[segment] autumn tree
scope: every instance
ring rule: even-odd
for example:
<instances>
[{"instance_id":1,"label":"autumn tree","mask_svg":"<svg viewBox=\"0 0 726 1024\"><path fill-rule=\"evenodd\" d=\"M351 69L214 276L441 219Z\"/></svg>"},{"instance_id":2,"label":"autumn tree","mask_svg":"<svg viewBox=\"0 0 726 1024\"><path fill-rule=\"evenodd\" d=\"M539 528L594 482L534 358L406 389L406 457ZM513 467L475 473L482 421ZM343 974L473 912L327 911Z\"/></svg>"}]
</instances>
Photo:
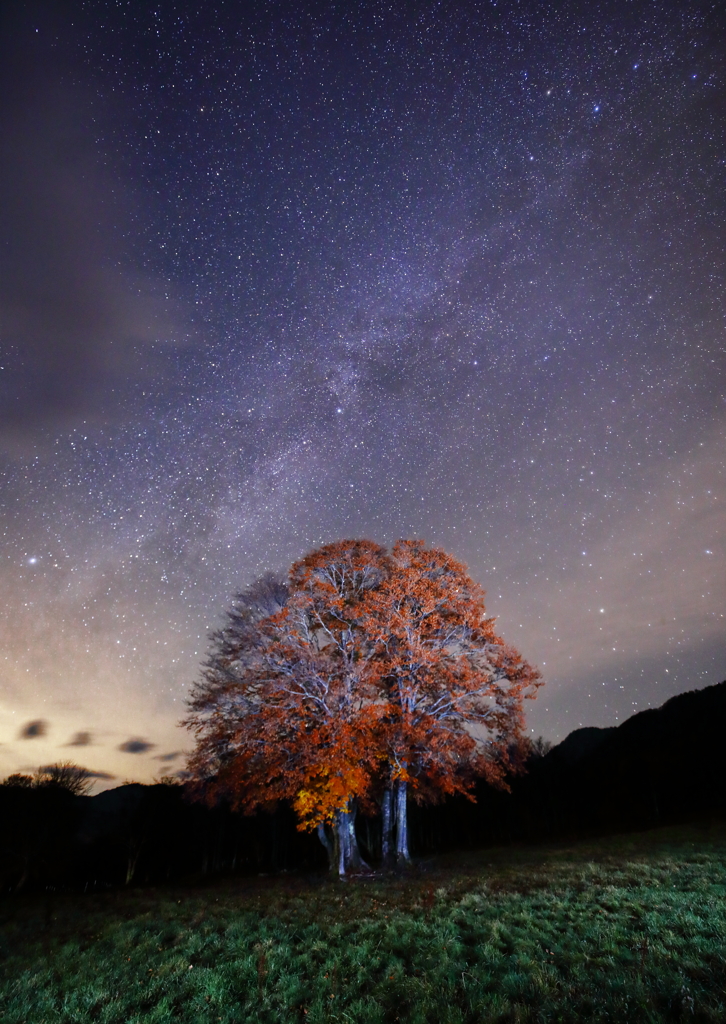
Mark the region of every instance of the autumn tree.
<instances>
[{"instance_id":1,"label":"autumn tree","mask_svg":"<svg viewBox=\"0 0 726 1024\"><path fill-rule=\"evenodd\" d=\"M416 541L398 541L390 555L371 541L341 541L316 550L292 566L287 586L269 577L236 598L224 628L214 635L202 680L192 692L188 724L198 741L188 768L208 799L223 794L244 811L273 807L279 799L291 801L302 828L316 829L339 873L363 866L354 835L357 809L372 811L377 798L382 808L384 862L408 861L407 803L410 792L419 801L435 800L452 793L469 793L477 776L501 785L511 764L508 752L521 736L523 699L534 696L540 675L495 633L493 620L486 617L483 592L451 556Z\"/></svg>"},{"instance_id":2,"label":"autumn tree","mask_svg":"<svg viewBox=\"0 0 726 1024\"><path fill-rule=\"evenodd\" d=\"M367 669L373 652L362 626L366 596L379 585L386 572L384 550L370 541L345 541L323 547L292 566L285 602L272 614L262 617L255 595L259 585L238 597L225 629L215 635L202 683L193 691L188 725L197 733L197 747L188 767L209 794L225 794L241 809L272 808L281 798L291 801L303 828L315 828L339 873L363 866L353 828L358 806L370 808L377 755L376 704Z\"/></svg>"},{"instance_id":3,"label":"autumn tree","mask_svg":"<svg viewBox=\"0 0 726 1024\"><path fill-rule=\"evenodd\" d=\"M395 821L395 861L408 862L407 798L411 788L419 800L433 800L456 792L468 795L477 776L499 786L512 766L508 749L522 735L524 699L534 697L541 676L495 633L493 619L486 616L483 589L471 580L464 566L441 549L427 548L422 541L397 541L388 562L388 574L370 598L365 628L376 654L371 667L375 676L374 687L383 706L381 740L385 743L387 775L383 801L384 859L394 859L391 837Z\"/></svg>"}]
</instances>

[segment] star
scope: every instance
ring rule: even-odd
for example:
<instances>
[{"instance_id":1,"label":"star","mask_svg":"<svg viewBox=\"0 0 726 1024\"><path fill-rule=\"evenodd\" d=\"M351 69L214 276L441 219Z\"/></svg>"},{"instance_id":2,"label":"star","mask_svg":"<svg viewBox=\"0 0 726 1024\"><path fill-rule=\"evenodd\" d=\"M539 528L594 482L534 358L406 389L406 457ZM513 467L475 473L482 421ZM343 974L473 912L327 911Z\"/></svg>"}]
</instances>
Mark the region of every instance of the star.
<instances>
[{"instance_id":1,"label":"star","mask_svg":"<svg viewBox=\"0 0 726 1024\"><path fill-rule=\"evenodd\" d=\"M48 762L64 759L70 736L92 734L100 771L147 780L157 775L156 755L180 749L179 711L234 594L267 571L285 574L293 561L321 544L348 537L422 538L460 558L487 591L488 612L529 662L546 667L545 687L528 711L527 727L556 741L577 724L608 725L678 692L718 682L726 673L721 530L726 487L723 403L724 213L718 173L726 104L707 101L722 85L723 28L707 9L664 5L639 21L635 54L631 12L623 0L589 10L587 27L558 10L524 0L516 14L476 4L432 8L423 22L405 10L353 8L346 18L303 0L289 19L278 5L142 11L100 0L78 21L63 13L21 10L3 39L5 264L0 281L1 608L0 776L28 763L17 721L50 723L32 739Z\"/></svg>"}]
</instances>

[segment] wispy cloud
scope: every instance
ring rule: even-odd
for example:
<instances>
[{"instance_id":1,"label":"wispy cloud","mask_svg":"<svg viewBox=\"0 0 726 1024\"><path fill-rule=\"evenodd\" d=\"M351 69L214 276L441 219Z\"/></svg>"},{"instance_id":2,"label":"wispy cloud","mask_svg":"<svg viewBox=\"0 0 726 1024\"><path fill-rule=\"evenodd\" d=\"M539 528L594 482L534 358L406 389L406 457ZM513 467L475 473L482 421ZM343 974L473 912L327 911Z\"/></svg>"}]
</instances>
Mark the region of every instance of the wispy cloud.
<instances>
[{"instance_id":1,"label":"wispy cloud","mask_svg":"<svg viewBox=\"0 0 726 1024\"><path fill-rule=\"evenodd\" d=\"M123 752L135 754L144 753L154 748L155 744L140 738L131 738L119 745L118 749Z\"/></svg>"},{"instance_id":2,"label":"wispy cloud","mask_svg":"<svg viewBox=\"0 0 726 1024\"><path fill-rule=\"evenodd\" d=\"M92 736L90 732L86 731L78 731L67 745L70 746L79 746L77 747L87 746L92 744Z\"/></svg>"},{"instance_id":3,"label":"wispy cloud","mask_svg":"<svg viewBox=\"0 0 726 1024\"><path fill-rule=\"evenodd\" d=\"M46 721L42 719L37 719L27 722L21 729L19 735L19 739L32 739L42 737L46 735L48 726Z\"/></svg>"}]
</instances>

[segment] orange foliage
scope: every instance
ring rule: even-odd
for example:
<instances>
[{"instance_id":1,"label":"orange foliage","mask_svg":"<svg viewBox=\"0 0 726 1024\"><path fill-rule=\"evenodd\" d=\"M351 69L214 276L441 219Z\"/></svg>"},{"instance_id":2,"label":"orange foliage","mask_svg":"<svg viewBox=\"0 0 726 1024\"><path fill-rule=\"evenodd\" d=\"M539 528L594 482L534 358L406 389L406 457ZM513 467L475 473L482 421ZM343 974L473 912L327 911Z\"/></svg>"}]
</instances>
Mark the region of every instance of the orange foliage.
<instances>
[{"instance_id":1,"label":"orange foliage","mask_svg":"<svg viewBox=\"0 0 726 1024\"><path fill-rule=\"evenodd\" d=\"M431 799L454 792L467 792L476 774L501 784L508 766L507 748L520 733L523 723L522 699L533 697L541 676L495 633L494 620L486 616L483 590L470 579L464 566L440 549L427 549L422 541L398 541L391 552L389 575L370 597L367 630L375 640L377 655L373 668L377 688L385 701L385 739L391 778L410 782L420 798Z\"/></svg>"},{"instance_id":2,"label":"orange foliage","mask_svg":"<svg viewBox=\"0 0 726 1024\"><path fill-rule=\"evenodd\" d=\"M521 735L524 699L535 695L540 675L495 633L493 619L486 617L483 590L470 579L463 565L439 549L427 549L421 541L398 541L389 554L371 541L341 541L318 549L293 565L289 578L289 600L277 611L252 622L237 650L225 648L192 696L189 725L197 734L197 747L188 767L209 795L225 794L246 812L287 799L296 809L301 828L313 828L351 807L353 801L369 809L377 792L398 782L410 783L418 799L436 799L447 793L468 792L477 774L502 785L509 765L507 750Z\"/></svg>"},{"instance_id":3,"label":"orange foliage","mask_svg":"<svg viewBox=\"0 0 726 1024\"><path fill-rule=\"evenodd\" d=\"M366 670L371 651L360 625L360 609L368 592L383 579L385 558L383 550L369 541L345 541L323 547L291 567L289 600L281 610L258 623L253 649L245 651L244 666L237 681L217 687L213 694L193 695L189 724L198 734L197 748L189 766L196 779L215 778L212 786L204 782L209 794L224 793L245 810L273 806L280 799L289 799L297 809L301 828L311 828L331 820L355 798L363 806L370 804L376 759L377 712Z\"/></svg>"}]
</instances>

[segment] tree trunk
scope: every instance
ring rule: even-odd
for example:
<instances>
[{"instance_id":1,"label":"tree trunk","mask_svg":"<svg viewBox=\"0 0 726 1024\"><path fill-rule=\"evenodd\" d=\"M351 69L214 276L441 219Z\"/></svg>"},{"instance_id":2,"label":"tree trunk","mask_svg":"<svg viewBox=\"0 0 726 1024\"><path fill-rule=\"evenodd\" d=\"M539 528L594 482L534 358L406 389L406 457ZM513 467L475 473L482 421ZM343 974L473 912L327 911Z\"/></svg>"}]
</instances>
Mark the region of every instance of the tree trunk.
<instances>
[{"instance_id":1,"label":"tree trunk","mask_svg":"<svg viewBox=\"0 0 726 1024\"><path fill-rule=\"evenodd\" d=\"M403 865L410 863L408 844L407 801L407 782L401 778L396 784L396 864Z\"/></svg>"},{"instance_id":2,"label":"tree trunk","mask_svg":"<svg viewBox=\"0 0 726 1024\"><path fill-rule=\"evenodd\" d=\"M386 788L383 794L381 803L382 821L382 841L381 858L382 868L387 869L392 868L395 862L394 851L394 818L393 793L391 788Z\"/></svg>"},{"instance_id":3,"label":"tree trunk","mask_svg":"<svg viewBox=\"0 0 726 1024\"><path fill-rule=\"evenodd\" d=\"M357 810L355 806L338 811L332 825L332 840L324 823L317 826L317 834L328 855L329 867L331 871L337 870L339 877L344 877L351 871L366 871L371 870L361 855L355 832L355 821Z\"/></svg>"},{"instance_id":4,"label":"tree trunk","mask_svg":"<svg viewBox=\"0 0 726 1024\"><path fill-rule=\"evenodd\" d=\"M348 861L348 841L347 816L345 810L340 810L336 817L335 830L337 843L338 863L338 873L339 877L345 877Z\"/></svg>"},{"instance_id":5,"label":"tree trunk","mask_svg":"<svg viewBox=\"0 0 726 1024\"><path fill-rule=\"evenodd\" d=\"M317 836L327 852L329 869L337 872L340 877L345 877L349 871L370 871L369 866L361 855L355 832L355 821L358 809L354 805L338 811L332 824L328 825L321 823L317 826Z\"/></svg>"},{"instance_id":6,"label":"tree trunk","mask_svg":"<svg viewBox=\"0 0 726 1024\"><path fill-rule=\"evenodd\" d=\"M317 827L317 834L320 841L324 847L327 853L329 870L333 871L335 867L335 841L329 836L325 823L319 823Z\"/></svg>"},{"instance_id":7,"label":"tree trunk","mask_svg":"<svg viewBox=\"0 0 726 1024\"><path fill-rule=\"evenodd\" d=\"M346 813L347 823L347 848L349 868L355 871L370 871L370 867L362 857L355 832L355 823L357 815L357 807L354 802L352 806Z\"/></svg>"}]
</instances>

